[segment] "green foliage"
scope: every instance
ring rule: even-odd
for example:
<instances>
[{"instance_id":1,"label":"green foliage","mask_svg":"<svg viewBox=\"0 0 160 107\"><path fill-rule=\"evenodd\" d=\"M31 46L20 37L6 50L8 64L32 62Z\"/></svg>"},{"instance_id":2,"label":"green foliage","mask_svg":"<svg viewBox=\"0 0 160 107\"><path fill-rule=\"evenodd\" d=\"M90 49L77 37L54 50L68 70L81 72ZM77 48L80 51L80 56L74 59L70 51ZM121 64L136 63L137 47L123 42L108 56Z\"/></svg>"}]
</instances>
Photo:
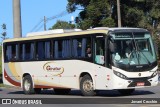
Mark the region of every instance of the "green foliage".
<instances>
[{"instance_id":1,"label":"green foliage","mask_svg":"<svg viewBox=\"0 0 160 107\"><path fill-rule=\"evenodd\" d=\"M75 25L73 24L71 24L65 21L59 21L61 20L57 21L55 25L51 26L53 27L49 29L71 29L75 28Z\"/></svg>"},{"instance_id":2,"label":"green foliage","mask_svg":"<svg viewBox=\"0 0 160 107\"><path fill-rule=\"evenodd\" d=\"M113 19L109 17L109 18L102 19L100 22L102 26L103 27L107 27L105 26L109 27L107 26L111 27L115 27L115 23Z\"/></svg>"},{"instance_id":3,"label":"green foliage","mask_svg":"<svg viewBox=\"0 0 160 107\"><path fill-rule=\"evenodd\" d=\"M100 26L112 27L117 26L117 4L116 0L68 0L68 3L67 8L68 12L73 12L77 9L82 9L82 10L79 14L76 19L77 26L83 29L87 29L91 27L102 27ZM121 14L122 26L127 27L141 27L146 28L152 30L160 26L160 0L129 0L131 1L125 0L120 0Z\"/></svg>"},{"instance_id":4,"label":"green foliage","mask_svg":"<svg viewBox=\"0 0 160 107\"><path fill-rule=\"evenodd\" d=\"M74 9L83 8L83 9L79 14L79 16L77 16L76 21L78 27L82 29L87 29L91 27L99 27L104 26L111 27L115 26L115 22L114 21L111 17L111 11L110 0L68 0L68 3L67 8L68 12L73 12L76 10ZM105 22L106 21L108 22Z\"/></svg>"},{"instance_id":5,"label":"green foliage","mask_svg":"<svg viewBox=\"0 0 160 107\"><path fill-rule=\"evenodd\" d=\"M70 11L70 13L75 11L75 10L79 8L77 7L81 7L79 6L86 8L89 4L91 0L68 0L67 9L69 13Z\"/></svg>"},{"instance_id":6,"label":"green foliage","mask_svg":"<svg viewBox=\"0 0 160 107\"><path fill-rule=\"evenodd\" d=\"M90 28L93 22L92 20L86 19L82 21L80 21L82 22L78 24L78 28L80 28L84 30L87 28Z\"/></svg>"},{"instance_id":7,"label":"green foliage","mask_svg":"<svg viewBox=\"0 0 160 107\"><path fill-rule=\"evenodd\" d=\"M6 30L7 30L6 24L2 24L1 26L3 31L1 34L1 37L3 40L6 39L7 34Z\"/></svg>"},{"instance_id":8,"label":"green foliage","mask_svg":"<svg viewBox=\"0 0 160 107\"><path fill-rule=\"evenodd\" d=\"M129 8L125 10L125 14L126 15L122 16L123 26L133 27L137 27L138 26L140 21L141 21L143 17L142 16L144 15L142 10L138 10L137 8Z\"/></svg>"}]
</instances>

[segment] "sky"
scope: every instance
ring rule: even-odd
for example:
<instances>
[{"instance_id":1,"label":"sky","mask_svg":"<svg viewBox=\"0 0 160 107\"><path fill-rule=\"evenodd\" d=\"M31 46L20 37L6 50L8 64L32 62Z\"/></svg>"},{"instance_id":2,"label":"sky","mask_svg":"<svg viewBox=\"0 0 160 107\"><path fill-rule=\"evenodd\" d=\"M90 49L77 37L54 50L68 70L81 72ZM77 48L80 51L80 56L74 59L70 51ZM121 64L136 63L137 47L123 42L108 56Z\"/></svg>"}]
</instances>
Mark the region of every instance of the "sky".
<instances>
[{"instance_id":1,"label":"sky","mask_svg":"<svg viewBox=\"0 0 160 107\"><path fill-rule=\"evenodd\" d=\"M33 31L32 31L34 27L44 18L45 15L48 18L60 15L62 13L67 10L66 9L67 3L68 3L67 0L20 0L21 2L21 15L22 31L22 35L24 38L26 34L30 32L41 31L43 31L44 27L43 26L43 22ZM12 0L0 0L0 25L2 25L4 22L7 26L7 37L12 38L13 38L13 17ZM57 20L70 21L72 16L76 17L78 15L79 11L77 11L75 12L70 14L66 14L61 17L60 16L51 20L47 22L47 29L48 29L55 24ZM0 34L3 32L1 27L0 28Z\"/></svg>"}]
</instances>

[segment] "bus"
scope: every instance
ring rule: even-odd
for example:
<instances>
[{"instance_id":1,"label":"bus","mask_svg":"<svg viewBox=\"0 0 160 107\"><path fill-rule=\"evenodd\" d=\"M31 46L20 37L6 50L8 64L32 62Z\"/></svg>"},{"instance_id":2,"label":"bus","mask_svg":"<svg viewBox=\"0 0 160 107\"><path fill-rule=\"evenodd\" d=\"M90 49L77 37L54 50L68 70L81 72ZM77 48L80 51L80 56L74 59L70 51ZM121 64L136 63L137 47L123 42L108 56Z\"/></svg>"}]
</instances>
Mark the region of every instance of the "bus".
<instances>
[{"instance_id":1,"label":"bus","mask_svg":"<svg viewBox=\"0 0 160 107\"><path fill-rule=\"evenodd\" d=\"M87 96L91 96L96 95L97 92L101 90L116 90L122 94L127 95L131 94L138 88L142 88L156 86L158 83L158 75L157 71L158 67L157 63L156 54L153 41L149 31L145 29L141 28L100 28L102 27L85 30L66 30L60 29L48 31L33 33L29 33L26 37L20 38L7 39L3 41L2 59L3 75L3 83L7 85L15 86L23 88L24 94L40 93L42 89L48 89L52 88L56 94L68 94L72 89L81 91L82 95Z\"/></svg>"}]
</instances>

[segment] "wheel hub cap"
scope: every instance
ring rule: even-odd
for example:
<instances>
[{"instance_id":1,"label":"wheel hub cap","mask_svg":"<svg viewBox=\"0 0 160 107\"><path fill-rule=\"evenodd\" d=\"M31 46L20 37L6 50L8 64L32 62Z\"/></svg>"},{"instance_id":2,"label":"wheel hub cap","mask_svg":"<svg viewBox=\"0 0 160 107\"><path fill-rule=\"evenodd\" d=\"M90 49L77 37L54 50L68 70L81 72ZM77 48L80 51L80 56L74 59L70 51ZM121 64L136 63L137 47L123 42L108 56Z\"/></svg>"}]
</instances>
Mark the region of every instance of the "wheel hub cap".
<instances>
[{"instance_id":1,"label":"wheel hub cap","mask_svg":"<svg viewBox=\"0 0 160 107\"><path fill-rule=\"evenodd\" d=\"M83 85L83 87L84 91L89 92L93 90L93 85L92 81L88 80L86 80Z\"/></svg>"},{"instance_id":2,"label":"wheel hub cap","mask_svg":"<svg viewBox=\"0 0 160 107\"><path fill-rule=\"evenodd\" d=\"M29 81L27 79L24 84L25 90L29 91L31 85Z\"/></svg>"}]
</instances>

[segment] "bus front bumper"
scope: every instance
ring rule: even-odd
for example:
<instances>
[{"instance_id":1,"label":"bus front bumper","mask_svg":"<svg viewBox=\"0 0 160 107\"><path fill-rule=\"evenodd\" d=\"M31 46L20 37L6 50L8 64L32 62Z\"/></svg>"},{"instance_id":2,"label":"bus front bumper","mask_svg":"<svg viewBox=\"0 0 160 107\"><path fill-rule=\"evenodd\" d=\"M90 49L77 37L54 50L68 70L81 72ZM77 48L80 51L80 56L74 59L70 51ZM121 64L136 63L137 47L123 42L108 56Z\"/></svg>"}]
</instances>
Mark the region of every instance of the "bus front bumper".
<instances>
[{"instance_id":1,"label":"bus front bumper","mask_svg":"<svg viewBox=\"0 0 160 107\"><path fill-rule=\"evenodd\" d=\"M113 83L111 87L113 88L111 89L128 89L132 88L130 89L135 88L142 88L146 87L157 86L158 84L158 75L154 76L156 77L150 78L145 78L147 77L139 78L135 78L123 79L115 75L114 74L114 78Z\"/></svg>"}]
</instances>

